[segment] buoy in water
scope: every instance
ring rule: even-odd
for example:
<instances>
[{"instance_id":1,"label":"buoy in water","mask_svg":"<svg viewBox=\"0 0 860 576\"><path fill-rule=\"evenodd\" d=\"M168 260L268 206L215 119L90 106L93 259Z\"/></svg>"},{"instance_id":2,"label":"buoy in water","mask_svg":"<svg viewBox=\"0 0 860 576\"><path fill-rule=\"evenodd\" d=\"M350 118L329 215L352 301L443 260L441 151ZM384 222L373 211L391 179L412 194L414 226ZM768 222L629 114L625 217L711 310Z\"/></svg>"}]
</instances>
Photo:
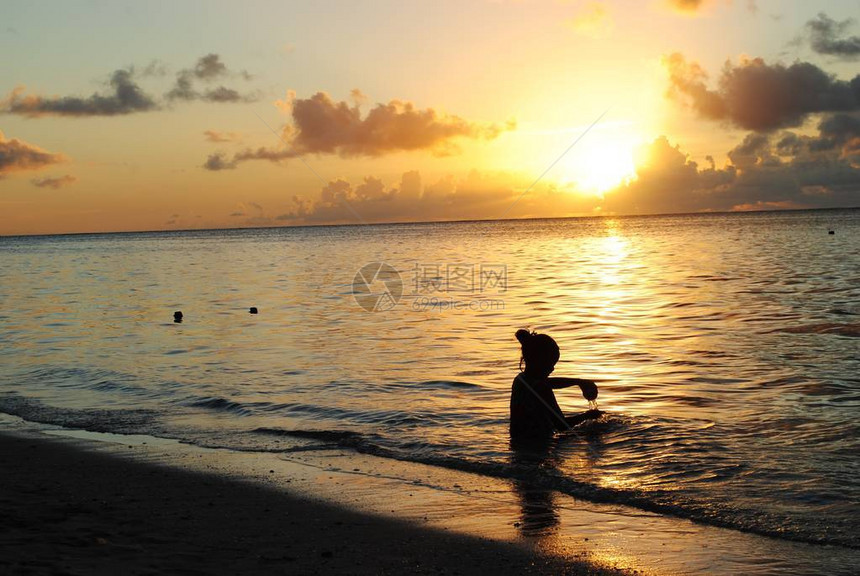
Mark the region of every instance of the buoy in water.
<instances>
[{"instance_id":1,"label":"buoy in water","mask_svg":"<svg viewBox=\"0 0 860 576\"><path fill-rule=\"evenodd\" d=\"M258 310L257 307L252 307L249 309L249 313L252 314L258 314Z\"/></svg>"},{"instance_id":2,"label":"buoy in water","mask_svg":"<svg viewBox=\"0 0 860 576\"><path fill-rule=\"evenodd\" d=\"M830 235L835 235L835 231L833 230L829 230L828 233Z\"/></svg>"},{"instance_id":3,"label":"buoy in water","mask_svg":"<svg viewBox=\"0 0 860 576\"><path fill-rule=\"evenodd\" d=\"M183 313L180 311L176 311L173 316L174 318L174 322L177 323L181 323L183 319Z\"/></svg>"}]
</instances>

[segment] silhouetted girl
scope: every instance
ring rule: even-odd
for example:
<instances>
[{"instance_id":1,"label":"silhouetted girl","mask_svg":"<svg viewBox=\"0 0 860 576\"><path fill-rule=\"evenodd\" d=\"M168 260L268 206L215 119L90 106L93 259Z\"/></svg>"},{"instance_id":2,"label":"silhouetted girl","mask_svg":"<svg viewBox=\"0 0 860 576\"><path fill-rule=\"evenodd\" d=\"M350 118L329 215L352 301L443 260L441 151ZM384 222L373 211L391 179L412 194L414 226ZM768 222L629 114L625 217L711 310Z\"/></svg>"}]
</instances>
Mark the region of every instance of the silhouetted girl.
<instances>
[{"instance_id":1,"label":"silhouetted girl","mask_svg":"<svg viewBox=\"0 0 860 576\"><path fill-rule=\"evenodd\" d=\"M558 345L550 336L521 329L516 332L516 337L522 347L522 357L519 368L525 361L525 368L515 379L513 383L510 407L510 430L512 437L520 438L525 437L537 438L550 436L556 430L566 430L588 419L597 418L602 413L598 410L591 410L575 416L565 416L557 403L553 390L573 386L579 386L585 398L590 401L597 398L598 392L596 384L590 380L559 377L549 378L561 354Z\"/></svg>"}]
</instances>

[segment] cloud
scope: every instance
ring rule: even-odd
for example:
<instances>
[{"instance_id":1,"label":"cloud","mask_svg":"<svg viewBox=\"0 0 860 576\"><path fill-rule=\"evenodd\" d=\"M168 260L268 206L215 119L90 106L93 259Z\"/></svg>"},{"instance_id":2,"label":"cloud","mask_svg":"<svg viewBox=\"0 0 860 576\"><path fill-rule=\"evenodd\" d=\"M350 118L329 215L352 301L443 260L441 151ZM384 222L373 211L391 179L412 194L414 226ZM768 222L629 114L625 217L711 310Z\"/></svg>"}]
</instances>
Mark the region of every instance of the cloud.
<instances>
[{"instance_id":1,"label":"cloud","mask_svg":"<svg viewBox=\"0 0 860 576\"><path fill-rule=\"evenodd\" d=\"M212 171L231 170L237 168L237 162L229 159L225 153L218 152L209 155L202 166L204 169Z\"/></svg>"},{"instance_id":2,"label":"cloud","mask_svg":"<svg viewBox=\"0 0 860 576\"><path fill-rule=\"evenodd\" d=\"M44 188L59 189L77 182L77 178L71 175L64 175L59 177L47 177L39 179L34 179L30 181L35 187Z\"/></svg>"},{"instance_id":3,"label":"cloud","mask_svg":"<svg viewBox=\"0 0 860 576\"><path fill-rule=\"evenodd\" d=\"M501 172L483 172L473 171L461 178L445 176L430 184L424 184L418 171L409 171L402 174L399 182L388 184L378 177L368 175L356 184L344 179L333 180L323 187L315 199L294 197L292 209L275 217L274 222L282 224L356 223L356 213L366 222L465 220L503 217L531 182L527 175ZM593 198L586 198L548 183L537 186L522 198L512 213L519 217L541 217L592 214L596 206Z\"/></svg>"},{"instance_id":4,"label":"cloud","mask_svg":"<svg viewBox=\"0 0 860 576\"><path fill-rule=\"evenodd\" d=\"M226 65L220 61L220 55L211 53L198 59L198 61L190 72L197 78L204 80L212 80L227 75L228 71Z\"/></svg>"},{"instance_id":5,"label":"cloud","mask_svg":"<svg viewBox=\"0 0 860 576\"><path fill-rule=\"evenodd\" d=\"M206 91L202 96L202 99L211 102L227 103L232 102L251 102L255 100L257 96L252 96L246 97L242 95L237 91L223 86L220 86L214 89Z\"/></svg>"},{"instance_id":6,"label":"cloud","mask_svg":"<svg viewBox=\"0 0 860 576\"><path fill-rule=\"evenodd\" d=\"M264 216L264 209L260 204L253 202L238 202L233 212L229 214L230 218L250 217L244 222L245 225L254 226L271 224L271 220Z\"/></svg>"},{"instance_id":7,"label":"cloud","mask_svg":"<svg viewBox=\"0 0 860 576\"><path fill-rule=\"evenodd\" d=\"M438 112L431 108L420 110L409 101L393 100L386 104L376 104L363 119L358 105L350 106L346 101L335 102L326 93L320 92L307 99L296 99L292 104L292 116L295 130L292 140L292 147L299 154L315 153L338 154L343 157L378 156L393 152L416 150L427 150L437 155L446 155L458 152L453 139L462 138L491 140L498 137L503 131L513 129L516 125L480 124L467 121L459 117Z\"/></svg>"},{"instance_id":8,"label":"cloud","mask_svg":"<svg viewBox=\"0 0 860 576\"><path fill-rule=\"evenodd\" d=\"M841 80L810 63L796 62L789 66L778 64L769 65L759 58L742 60L737 66L728 61L723 69L716 90L709 89L706 83L707 75L703 68L695 62L687 62L681 54L675 53L663 58L663 62L669 73L670 87L669 96L687 102L702 117L726 122L745 129L763 131L801 125L808 115L816 113L860 110L860 74L849 81Z\"/></svg>"},{"instance_id":9,"label":"cloud","mask_svg":"<svg viewBox=\"0 0 860 576\"><path fill-rule=\"evenodd\" d=\"M601 38L605 37L611 33L613 26L613 19L605 6L598 2L591 2L582 8L582 11L576 16L567 22L577 33L595 38Z\"/></svg>"},{"instance_id":10,"label":"cloud","mask_svg":"<svg viewBox=\"0 0 860 576\"><path fill-rule=\"evenodd\" d=\"M663 135L646 148L646 161L637 170L637 179L622 185L605 195L605 210L620 213L657 213L765 209L840 207L860 205L860 158L851 153L851 143L860 137L860 120L852 116L836 115L824 119L819 125L818 135L810 136L787 132L768 134L752 133L726 154L732 162L718 169L711 159L709 167L701 168L676 146L672 146Z\"/></svg>"},{"instance_id":11,"label":"cloud","mask_svg":"<svg viewBox=\"0 0 860 576\"><path fill-rule=\"evenodd\" d=\"M356 106L360 106L369 102L371 98L363 92L357 88L353 88L350 92L350 97Z\"/></svg>"},{"instance_id":12,"label":"cloud","mask_svg":"<svg viewBox=\"0 0 860 576\"><path fill-rule=\"evenodd\" d=\"M217 80L235 76L248 80L252 78L248 72L242 71L235 73L231 72L221 60L219 54L211 53L199 58L192 68L180 70L177 74L174 86L165 96L169 101L193 101L197 100L218 103L252 102L258 100L258 95L254 93L242 94L237 90L220 85L213 88L197 89L196 84L200 82L207 84Z\"/></svg>"},{"instance_id":13,"label":"cloud","mask_svg":"<svg viewBox=\"0 0 860 576\"><path fill-rule=\"evenodd\" d=\"M737 175L734 166L719 170L713 167L700 170L696 162L690 161L677 145L673 147L665 136L661 136L645 149L645 161L637 170L636 180L621 185L605 195L605 207L608 212L637 214L681 212L692 212L714 208L715 194L733 183ZM721 204L719 209L729 208Z\"/></svg>"},{"instance_id":14,"label":"cloud","mask_svg":"<svg viewBox=\"0 0 860 576\"><path fill-rule=\"evenodd\" d=\"M109 90L92 94L88 97L70 96L47 97L25 93L25 87L19 86L0 102L0 113L15 114L32 118L48 116L81 117L116 116L161 110L164 104L145 92L136 81L138 77L162 76L166 74L166 66L156 59L138 72L134 66L114 71L107 82ZM252 77L247 71L230 72L217 54L209 54L200 58L193 68L181 70L177 75L174 86L165 96L168 101L203 101L221 103L251 102L257 100L257 93L241 93L236 89L221 85L197 90L196 83L201 82L207 84L221 78L236 77L249 81Z\"/></svg>"},{"instance_id":15,"label":"cloud","mask_svg":"<svg viewBox=\"0 0 860 576\"><path fill-rule=\"evenodd\" d=\"M252 160L264 160L275 162L307 154L335 154L345 158L354 157L376 157L404 151L427 151L440 157L460 152L455 140L462 139L493 140L505 131L515 129L515 122L510 121L505 124L483 124L472 122L428 108L419 110L409 101L393 100L386 104L377 104L363 118L360 108L360 101L366 98L360 91L354 89L350 96L357 102L352 105L345 101L334 101L327 93L320 92L307 99L298 99L290 91L286 100L275 102L279 108L292 114L292 124L284 130L284 141L289 143L289 148L274 148L262 147L241 151L229 159L223 154L211 155L203 167L212 170L234 168L237 163Z\"/></svg>"},{"instance_id":16,"label":"cloud","mask_svg":"<svg viewBox=\"0 0 860 576\"><path fill-rule=\"evenodd\" d=\"M236 142L241 140L241 135L235 132L223 132L212 130L207 130L203 132L205 139L209 142L217 143Z\"/></svg>"},{"instance_id":17,"label":"cloud","mask_svg":"<svg viewBox=\"0 0 860 576\"><path fill-rule=\"evenodd\" d=\"M822 121L817 135L799 135L788 132L768 134L752 133L726 154L729 161L718 167L713 158L707 157L705 166L695 162L665 136L660 136L646 147L635 179L606 192L603 197L578 194L574 188L543 182L523 196L509 216L516 217L557 217L599 214L643 214L860 206L860 140L855 117L832 116ZM393 184L375 176L367 176L356 182L341 178L330 181L312 198L293 196L291 208L272 219L264 217L261 209L250 225L431 221L485 219L503 216L528 187L533 176L518 173L473 171L462 177L447 176L426 184L418 171L409 171ZM793 147L785 145L794 136L801 142ZM857 141L857 151L852 152L848 144ZM833 137L844 145L832 144Z\"/></svg>"},{"instance_id":18,"label":"cloud","mask_svg":"<svg viewBox=\"0 0 860 576\"><path fill-rule=\"evenodd\" d=\"M816 17L806 23L811 48L817 53L847 59L855 59L860 57L860 36L845 36L846 32L854 23L854 19L847 19L841 22L837 22L823 13L819 13Z\"/></svg>"},{"instance_id":19,"label":"cloud","mask_svg":"<svg viewBox=\"0 0 860 576\"><path fill-rule=\"evenodd\" d=\"M14 171L37 170L41 168L62 162L64 159L62 155L51 153L17 139L6 139L4 135L0 130L0 178Z\"/></svg>"},{"instance_id":20,"label":"cloud","mask_svg":"<svg viewBox=\"0 0 860 576\"><path fill-rule=\"evenodd\" d=\"M849 159L856 155L857 146L860 141L860 117L846 114L833 114L823 118L818 125L819 134L815 136L801 135L790 132L784 132L774 139L766 141L767 144L772 144L777 156L797 156L824 153L836 154L843 158Z\"/></svg>"},{"instance_id":21,"label":"cloud","mask_svg":"<svg viewBox=\"0 0 860 576\"><path fill-rule=\"evenodd\" d=\"M202 166L205 170L214 171L232 170L237 168L239 163L251 160L264 160L276 163L286 159L295 157L296 155L293 151L273 148L260 147L256 149L249 148L236 153L231 158L226 152L217 152L209 155Z\"/></svg>"},{"instance_id":22,"label":"cloud","mask_svg":"<svg viewBox=\"0 0 860 576\"><path fill-rule=\"evenodd\" d=\"M24 87L17 88L4 100L0 103L0 112L34 118L45 116L86 117L97 116L115 116L157 110L159 107L155 100L144 92L135 81L133 68L116 70L111 75L108 84L113 91L106 94L96 92L88 97L67 96L63 97L45 97L34 95L22 95Z\"/></svg>"},{"instance_id":23,"label":"cloud","mask_svg":"<svg viewBox=\"0 0 860 576\"><path fill-rule=\"evenodd\" d=\"M145 77L162 77L166 76L168 72L168 68L166 64L158 59L155 59L141 69L140 76Z\"/></svg>"}]
</instances>

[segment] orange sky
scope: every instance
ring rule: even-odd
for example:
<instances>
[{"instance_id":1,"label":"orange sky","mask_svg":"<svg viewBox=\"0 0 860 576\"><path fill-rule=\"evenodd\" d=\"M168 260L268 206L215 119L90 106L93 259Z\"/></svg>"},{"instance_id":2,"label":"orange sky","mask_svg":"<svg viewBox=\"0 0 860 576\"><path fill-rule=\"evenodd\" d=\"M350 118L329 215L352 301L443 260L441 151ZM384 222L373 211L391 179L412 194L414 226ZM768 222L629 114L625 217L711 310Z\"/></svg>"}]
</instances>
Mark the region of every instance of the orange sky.
<instances>
[{"instance_id":1,"label":"orange sky","mask_svg":"<svg viewBox=\"0 0 860 576\"><path fill-rule=\"evenodd\" d=\"M57 2L51 11L22 4L11 7L0 40L4 53L16 55L0 63L0 234L18 234L434 220L844 206L860 206L860 78L860 32L846 3L784 1L496 1L409 3L384 2L256 3L241 7L228 2L117 4L96 7Z\"/></svg>"}]
</instances>

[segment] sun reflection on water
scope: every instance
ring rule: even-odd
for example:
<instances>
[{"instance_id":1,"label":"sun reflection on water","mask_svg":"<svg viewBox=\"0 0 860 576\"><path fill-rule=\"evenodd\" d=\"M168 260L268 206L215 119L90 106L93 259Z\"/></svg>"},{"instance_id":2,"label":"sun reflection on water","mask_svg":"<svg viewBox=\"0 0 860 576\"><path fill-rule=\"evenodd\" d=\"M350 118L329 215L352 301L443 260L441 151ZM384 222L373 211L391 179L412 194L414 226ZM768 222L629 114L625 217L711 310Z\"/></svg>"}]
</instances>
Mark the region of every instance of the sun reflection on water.
<instances>
[{"instance_id":1,"label":"sun reflection on water","mask_svg":"<svg viewBox=\"0 0 860 576\"><path fill-rule=\"evenodd\" d=\"M842 455L856 449L856 404L849 401L857 361L845 356L846 336L785 333L785 327L823 321L849 322L829 312L836 306L850 311L859 297L850 218L840 226L841 252L810 216L713 216L622 218L255 231L8 241L1 276L7 313L0 315L4 388L60 408L151 409L160 428L207 444L272 449L276 436L255 434L255 429L348 431L356 440L410 458L495 469L508 463L508 401L520 354L513 331L524 326L552 335L562 349L556 375L598 380L600 408L612 417L597 437L570 439L561 449L557 475L583 485L631 489L657 499L668 494L691 515L730 503L801 519L799 532L836 521L847 535L855 522L848 515L820 514L831 495L855 499L859 489ZM458 298L500 297L505 309L495 311L413 310L406 299L385 314L363 311L349 294L357 267L381 258L401 272L407 290L416 262L444 265L455 261L507 265L508 284L503 294L457 293ZM558 391L559 405L574 414L588 408L577 389ZM765 517L734 507L719 517L727 523L765 524ZM172 324L172 312L184 309L185 323ZM259 306L260 315L249 316L248 305Z\"/></svg>"}]
</instances>

